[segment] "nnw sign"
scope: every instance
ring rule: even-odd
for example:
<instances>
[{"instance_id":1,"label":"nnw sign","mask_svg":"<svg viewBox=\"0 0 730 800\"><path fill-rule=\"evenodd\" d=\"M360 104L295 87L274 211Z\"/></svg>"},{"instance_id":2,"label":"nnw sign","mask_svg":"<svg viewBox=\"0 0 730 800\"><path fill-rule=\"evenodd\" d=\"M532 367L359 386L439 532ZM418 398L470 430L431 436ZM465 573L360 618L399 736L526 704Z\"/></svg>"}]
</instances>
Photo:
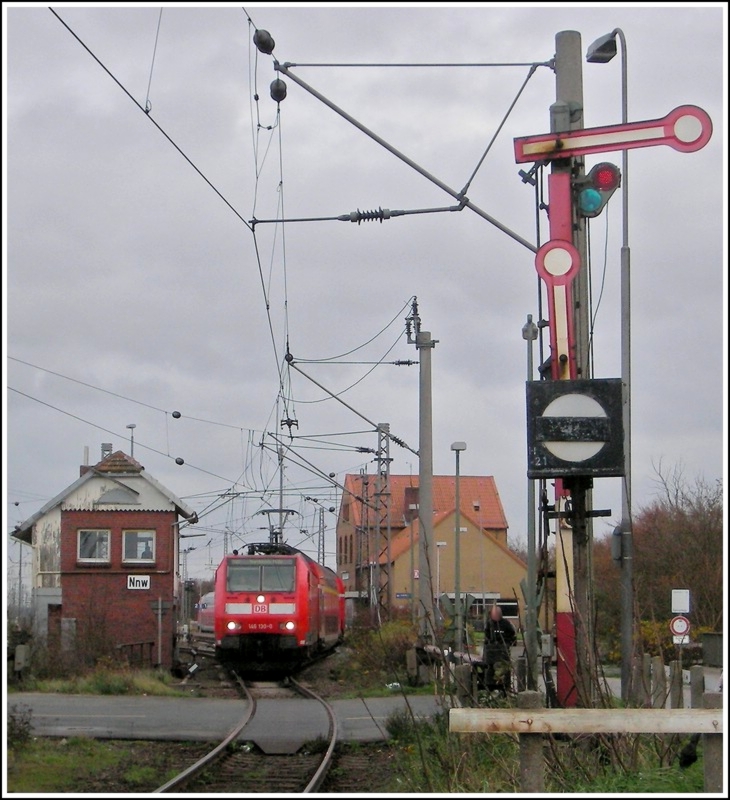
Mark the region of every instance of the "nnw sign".
<instances>
[{"instance_id":1,"label":"nnw sign","mask_svg":"<svg viewBox=\"0 0 730 800\"><path fill-rule=\"evenodd\" d=\"M148 590L151 588L150 575L127 575L127 589L140 590Z\"/></svg>"}]
</instances>

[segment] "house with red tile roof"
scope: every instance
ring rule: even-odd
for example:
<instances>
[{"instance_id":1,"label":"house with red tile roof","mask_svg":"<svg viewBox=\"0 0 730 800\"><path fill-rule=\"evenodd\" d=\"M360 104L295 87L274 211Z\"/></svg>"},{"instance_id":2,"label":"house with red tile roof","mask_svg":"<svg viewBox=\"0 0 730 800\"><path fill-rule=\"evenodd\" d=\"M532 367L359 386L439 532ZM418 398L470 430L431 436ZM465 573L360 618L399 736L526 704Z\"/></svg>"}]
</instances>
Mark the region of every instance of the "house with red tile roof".
<instances>
[{"instance_id":1,"label":"house with red tile roof","mask_svg":"<svg viewBox=\"0 0 730 800\"><path fill-rule=\"evenodd\" d=\"M368 605L368 598L377 597L377 585L390 584L389 590L381 592L381 602L389 596L394 611L406 612L419 597L418 576L420 538L418 475L390 475L388 488L379 475L346 474L337 527L337 572L344 582L349 601ZM495 601L502 605L506 617L523 617L524 606L519 583L526 577L526 563L507 546L508 525L494 477L461 475L459 479L460 509L459 581L461 593L473 596L470 617L481 619L485 608ZM433 553L429 554L433 598L444 594L454 597L456 567L455 550L455 475L433 475Z\"/></svg>"}]
</instances>

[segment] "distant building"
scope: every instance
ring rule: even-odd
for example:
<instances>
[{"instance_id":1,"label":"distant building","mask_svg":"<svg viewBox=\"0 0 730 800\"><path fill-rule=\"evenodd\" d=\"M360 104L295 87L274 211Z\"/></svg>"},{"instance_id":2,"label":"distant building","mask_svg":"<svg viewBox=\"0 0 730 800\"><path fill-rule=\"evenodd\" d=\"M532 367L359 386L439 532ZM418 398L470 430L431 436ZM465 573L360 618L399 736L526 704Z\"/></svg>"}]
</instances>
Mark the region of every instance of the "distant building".
<instances>
[{"instance_id":1,"label":"distant building","mask_svg":"<svg viewBox=\"0 0 730 800\"><path fill-rule=\"evenodd\" d=\"M81 466L79 478L23 523L10 535L32 546L32 599L35 636L47 637L50 648L59 647L61 651L82 653L90 657L110 651L150 664L172 667L178 613L183 589L178 572L180 518L197 523L197 514L150 475L138 461L120 451L112 452L106 445L108 454L94 466Z\"/></svg>"},{"instance_id":2,"label":"distant building","mask_svg":"<svg viewBox=\"0 0 730 800\"><path fill-rule=\"evenodd\" d=\"M420 527L418 518L419 492L418 476L390 475L387 493L377 483L377 475L347 474L345 480L337 526L337 571L345 583L347 597L371 605L379 570L381 581L391 581L390 593L393 610L411 609L412 593L419 598L418 580ZM490 476L460 476L460 591L473 597L469 617L481 621L485 608L495 601L502 605L505 615L515 620L525 612L519 583L526 577L526 563L507 546L508 525L494 479ZM433 476L433 511L434 543L430 563L433 596L448 595L453 599L455 586L455 476ZM390 532L390 564L388 564L387 543L388 528Z\"/></svg>"}]
</instances>

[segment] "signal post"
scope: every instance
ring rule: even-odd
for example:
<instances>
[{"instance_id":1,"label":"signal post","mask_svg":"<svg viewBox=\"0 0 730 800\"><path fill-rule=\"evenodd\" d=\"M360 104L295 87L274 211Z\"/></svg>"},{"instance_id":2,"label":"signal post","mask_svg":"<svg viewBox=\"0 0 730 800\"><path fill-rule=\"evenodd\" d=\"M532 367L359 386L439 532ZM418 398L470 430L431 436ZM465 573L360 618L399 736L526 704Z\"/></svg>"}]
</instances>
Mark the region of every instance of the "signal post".
<instances>
[{"instance_id":1,"label":"signal post","mask_svg":"<svg viewBox=\"0 0 730 800\"><path fill-rule=\"evenodd\" d=\"M590 129L583 128L582 70L580 33L567 30L556 34L556 103L551 106L551 133L515 139L516 162L551 162L552 171L549 177L549 216L550 240L537 251L535 266L546 287L549 311L550 345L550 381L527 383L528 419L528 478L554 478L556 489L555 510L547 516L558 520L556 555L556 628L558 701L563 707L592 702L593 604L590 558L592 543L591 517L611 513L591 510L592 478L624 476L623 385L620 379L594 380L590 376L585 220L599 215L622 179L618 167L602 161L584 175L583 155L665 144L684 153L702 148L712 136L710 116L696 106L680 106L661 119ZM568 496L572 507L568 512L565 502Z\"/></svg>"}]
</instances>

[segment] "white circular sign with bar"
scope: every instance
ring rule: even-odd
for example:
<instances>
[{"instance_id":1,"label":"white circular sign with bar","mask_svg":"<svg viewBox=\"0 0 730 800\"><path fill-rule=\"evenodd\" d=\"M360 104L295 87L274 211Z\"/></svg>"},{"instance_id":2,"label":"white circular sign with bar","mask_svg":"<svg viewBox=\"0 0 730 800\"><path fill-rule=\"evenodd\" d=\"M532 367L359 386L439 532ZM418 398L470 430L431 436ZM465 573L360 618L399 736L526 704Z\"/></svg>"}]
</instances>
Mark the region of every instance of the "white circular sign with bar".
<instances>
[{"instance_id":1,"label":"white circular sign with bar","mask_svg":"<svg viewBox=\"0 0 730 800\"><path fill-rule=\"evenodd\" d=\"M546 407L542 415L544 417L587 417L606 418L607 414L599 402L585 394L566 394L556 398ZM606 442L601 441L545 441L544 446L554 455L566 461L575 462L583 461L594 456L601 451Z\"/></svg>"}]
</instances>

